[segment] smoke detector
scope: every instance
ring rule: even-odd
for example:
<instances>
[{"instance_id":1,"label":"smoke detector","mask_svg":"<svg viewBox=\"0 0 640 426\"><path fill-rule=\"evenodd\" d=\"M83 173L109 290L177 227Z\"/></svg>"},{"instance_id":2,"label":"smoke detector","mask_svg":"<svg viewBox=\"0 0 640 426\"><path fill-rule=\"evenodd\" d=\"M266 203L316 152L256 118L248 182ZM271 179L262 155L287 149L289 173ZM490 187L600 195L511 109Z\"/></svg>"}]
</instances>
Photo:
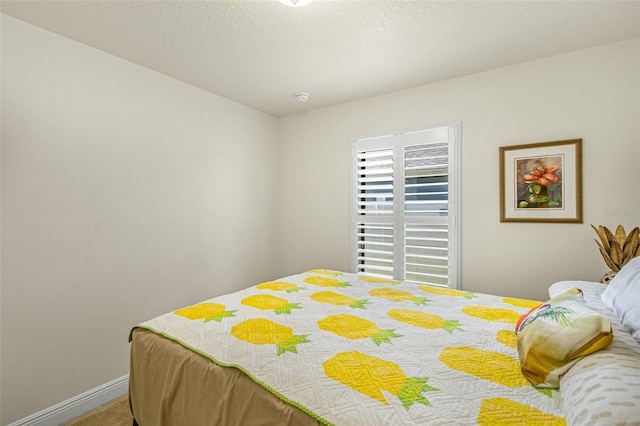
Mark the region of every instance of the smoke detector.
<instances>
[{"instance_id":1,"label":"smoke detector","mask_svg":"<svg viewBox=\"0 0 640 426\"><path fill-rule=\"evenodd\" d=\"M298 101L303 103L308 101L310 97L310 94L305 92L298 92L292 95L298 100Z\"/></svg>"}]
</instances>

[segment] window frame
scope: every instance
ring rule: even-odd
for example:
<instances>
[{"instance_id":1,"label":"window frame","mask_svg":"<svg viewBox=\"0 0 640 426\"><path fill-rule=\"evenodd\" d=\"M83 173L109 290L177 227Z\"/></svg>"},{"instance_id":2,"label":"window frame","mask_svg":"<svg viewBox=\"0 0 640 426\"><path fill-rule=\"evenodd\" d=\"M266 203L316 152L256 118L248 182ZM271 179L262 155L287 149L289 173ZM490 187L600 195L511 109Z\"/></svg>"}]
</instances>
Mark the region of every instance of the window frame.
<instances>
[{"instance_id":1,"label":"window frame","mask_svg":"<svg viewBox=\"0 0 640 426\"><path fill-rule=\"evenodd\" d=\"M373 216L377 221L392 224L394 229L393 278L399 280L405 280L405 224L435 223L433 216L414 216L409 220L405 220L405 160L404 151L406 147L420 145L419 137L426 132L447 129L448 155L448 213L446 221L448 232L447 276L448 288L461 289L461 198L461 122L456 121L425 127L405 129L365 136L351 138L351 226L350 230L351 236L351 271L358 274L358 255L359 239L358 226L364 216L358 213L358 173L357 156L359 152L386 149L393 149L393 214L389 216Z\"/></svg>"}]
</instances>

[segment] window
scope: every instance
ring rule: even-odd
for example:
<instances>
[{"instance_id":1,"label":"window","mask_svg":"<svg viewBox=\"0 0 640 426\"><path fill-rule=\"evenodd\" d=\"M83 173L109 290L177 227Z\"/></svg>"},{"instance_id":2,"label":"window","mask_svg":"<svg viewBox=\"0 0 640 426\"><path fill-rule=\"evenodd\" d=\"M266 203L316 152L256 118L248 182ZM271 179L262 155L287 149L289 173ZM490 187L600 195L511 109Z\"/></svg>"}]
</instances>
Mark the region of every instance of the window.
<instances>
[{"instance_id":1,"label":"window","mask_svg":"<svg viewBox=\"0 0 640 426\"><path fill-rule=\"evenodd\" d=\"M369 137L352 139L352 230L353 234L352 253L352 269L357 273L383 278L392 278L446 287L459 288L459 243L460 123L424 129L401 131Z\"/></svg>"}]
</instances>

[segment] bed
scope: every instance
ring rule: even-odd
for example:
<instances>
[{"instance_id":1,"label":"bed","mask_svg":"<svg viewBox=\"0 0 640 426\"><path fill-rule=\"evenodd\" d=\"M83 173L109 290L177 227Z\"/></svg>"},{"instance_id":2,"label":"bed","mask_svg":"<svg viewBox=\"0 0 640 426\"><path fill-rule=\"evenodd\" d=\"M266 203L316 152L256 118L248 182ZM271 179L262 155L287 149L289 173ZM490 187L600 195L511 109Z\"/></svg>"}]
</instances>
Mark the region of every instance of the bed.
<instances>
[{"instance_id":1,"label":"bed","mask_svg":"<svg viewBox=\"0 0 640 426\"><path fill-rule=\"evenodd\" d=\"M135 326L130 333L131 357L129 392L132 412L139 426L157 425L395 425L632 424L640 425L640 344L600 297L607 286L584 281L566 281L550 286L550 298L577 287L588 306L610 320L614 341L604 349L578 359L561 378L559 389L534 387L522 374L515 331L518 320L542 302L440 288L413 283L366 277L337 271L317 269L269 282L178 309Z\"/></svg>"}]
</instances>

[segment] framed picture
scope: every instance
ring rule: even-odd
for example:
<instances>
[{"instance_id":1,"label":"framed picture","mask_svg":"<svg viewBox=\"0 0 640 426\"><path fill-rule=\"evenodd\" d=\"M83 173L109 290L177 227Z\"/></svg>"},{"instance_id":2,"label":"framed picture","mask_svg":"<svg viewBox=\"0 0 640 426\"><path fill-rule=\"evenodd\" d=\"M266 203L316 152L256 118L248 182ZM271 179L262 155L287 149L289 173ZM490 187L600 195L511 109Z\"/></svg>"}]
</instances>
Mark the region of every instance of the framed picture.
<instances>
[{"instance_id":1,"label":"framed picture","mask_svg":"<svg viewBox=\"0 0 640 426\"><path fill-rule=\"evenodd\" d=\"M582 223L582 175L581 170L582 148L582 139L565 140L500 147L500 222L537 222Z\"/></svg>"}]
</instances>

